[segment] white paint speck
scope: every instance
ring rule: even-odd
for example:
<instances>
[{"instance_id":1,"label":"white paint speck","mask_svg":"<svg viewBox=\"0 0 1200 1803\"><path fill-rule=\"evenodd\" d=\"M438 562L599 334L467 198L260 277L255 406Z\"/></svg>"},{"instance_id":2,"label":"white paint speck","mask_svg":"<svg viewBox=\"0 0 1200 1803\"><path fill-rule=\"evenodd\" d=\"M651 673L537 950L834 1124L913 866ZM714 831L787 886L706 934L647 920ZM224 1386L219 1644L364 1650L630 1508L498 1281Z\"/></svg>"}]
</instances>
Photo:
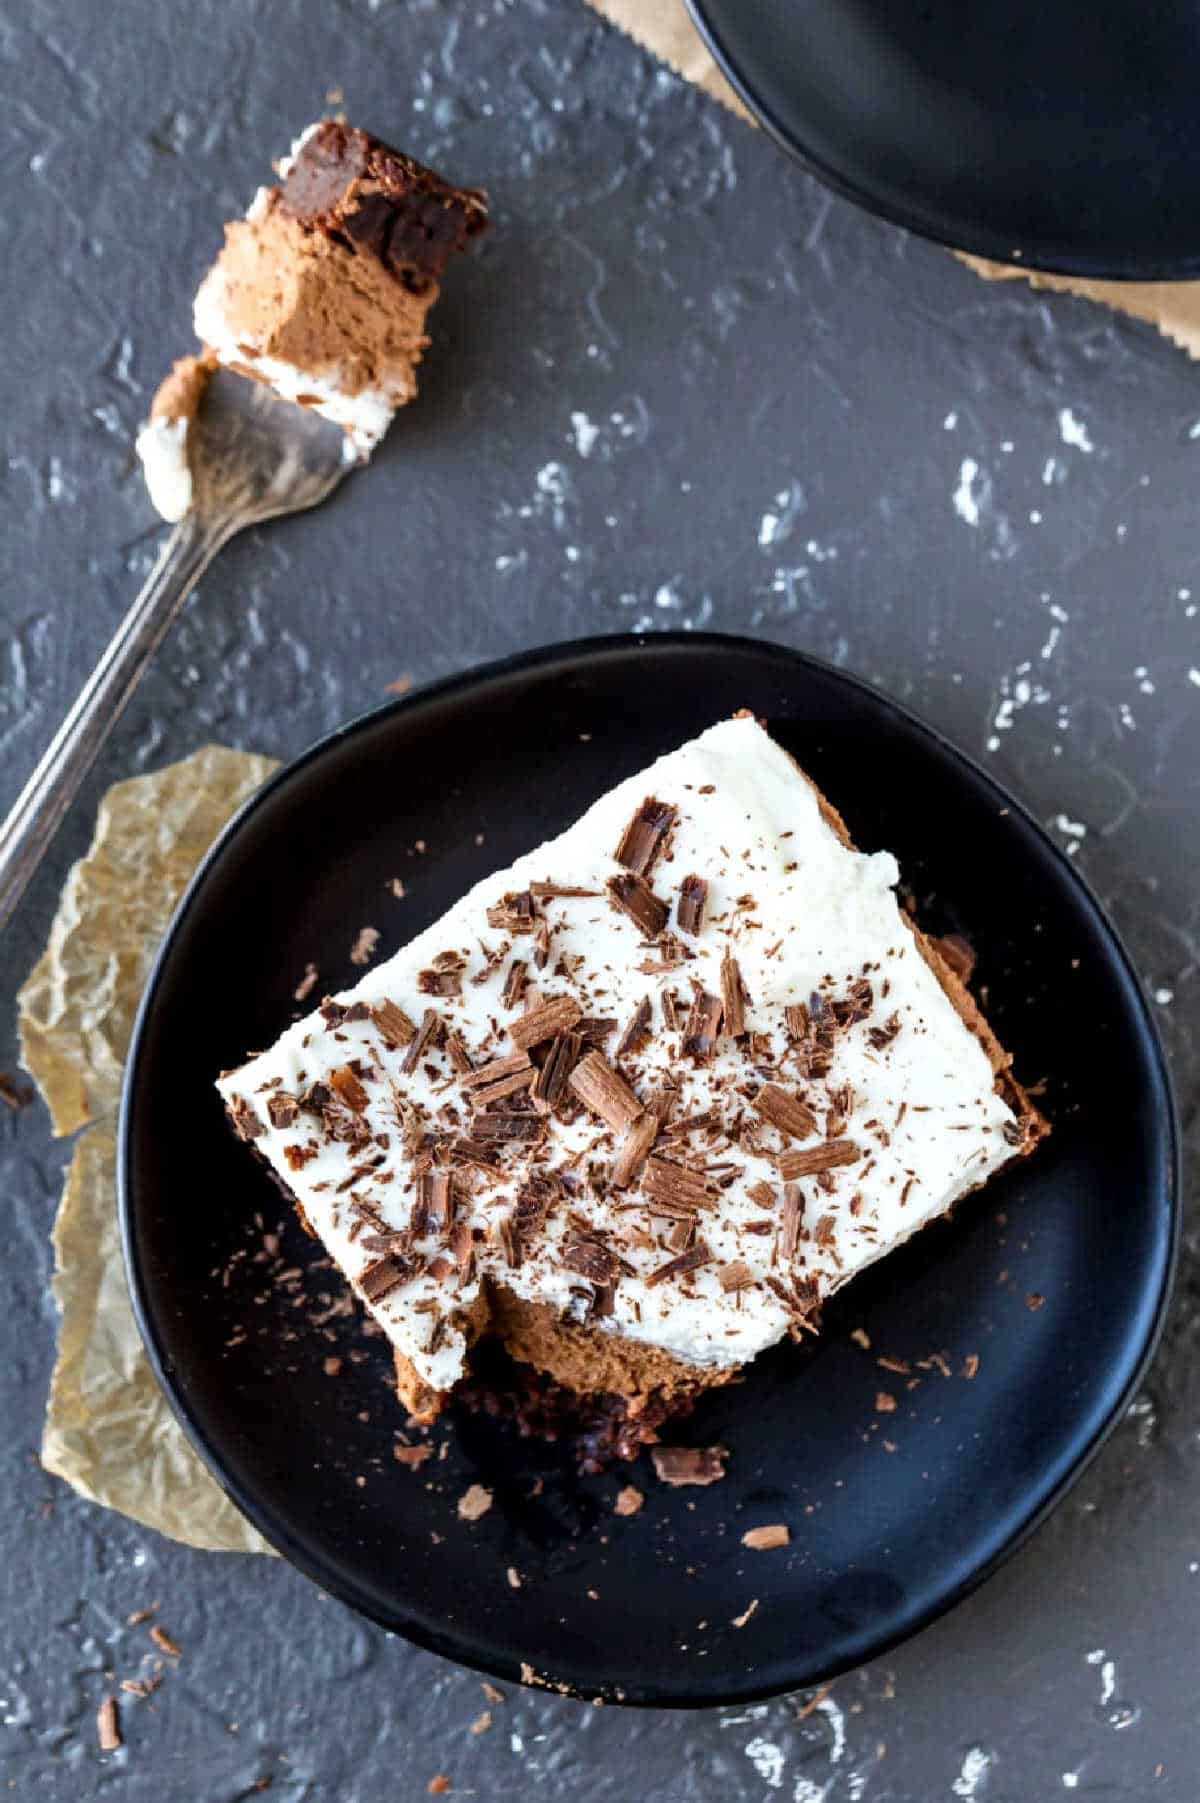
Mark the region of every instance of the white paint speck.
<instances>
[{"instance_id":1,"label":"white paint speck","mask_svg":"<svg viewBox=\"0 0 1200 1803\"><path fill-rule=\"evenodd\" d=\"M958 422L958 416L957 412L952 410L946 414L943 423L943 429L949 432L956 429Z\"/></svg>"},{"instance_id":2,"label":"white paint speck","mask_svg":"<svg viewBox=\"0 0 1200 1803\"><path fill-rule=\"evenodd\" d=\"M978 527L980 518L979 500L974 489L975 482L980 473L979 466L974 459L966 458L961 462L958 486L953 495L953 505L958 516L971 527Z\"/></svg>"},{"instance_id":3,"label":"white paint speck","mask_svg":"<svg viewBox=\"0 0 1200 1803\"><path fill-rule=\"evenodd\" d=\"M1076 840L1081 840L1086 837L1088 827L1083 823L1071 820L1065 813L1058 813L1053 820L1054 826L1067 837Z\"/></svg>"},{"instance_id":4,"label":"white paint speck","mask_svg":"<svg viewBox=\"0 0 1200 1803\"><path fill-rule=\"evenodd\" d=\"M979 1747L972 1747L966 1753L958 1777L952 1782L951 1789L955 1796L964 1799L973 1799L980 1794L980 1789L992 1764L992 1755Z\"/></svg>"},{"instance_id":5,"label":"white paint speck","mask_svg":"<svg viewBox=\"0 0 1200 1803\"><path fill-rule=\"evenodd\" d=\"M825 1803L829 1793L829 1785L818 1784L805 1776L801 1776L796 1779L792 1795L793 1803Z\"/></svg>"},{"instance_id":6,"label":"white paint speck","mask_svg":"<svg viewBox=\"0 0 1200 1803\"><path fill-rule=\"evenodd\" d=\"M830 1764L835 1765L839 1764L844 1756L846 1745L845 1720L843 1711L832 1697L825 1697L818 1703L817 1710L829 1723L832 1737L829 1754Z\"/></svg>"},{"instance_id":7,"label":"white paint speck","mask_svg":"<svg viewBox=\"0 0 1200 1803\"><path fill-rule=\"evenodd\" d=\"M1053 625L1049 630L1047 638L1040 651L1040 655L1043 660L1048 660L1053 656L1061 637L1061 626Z\"/></svg>"},{"instance_id":8,"label":"white paint speck","mask_svg":"<svg viewBox=\"0 0 1200 1803\"><path fill-rule=\"evenodd\" d=\"M798 517L805 510L806 502L804 493L799 483L793 481L789 486L776 494L770 507L764 511L759 525L757 542L760 548L767 549L781 544L791 537Z\"/></svg>"},{"instance_id":9,"label":"white paint speck","mask_svg":"<svg viewBox=\"0 0 1200 1803\"><path fill-rule=\"evenodd\" d=\"M1065 1789L1073 1790L1077 1788L1079 1783L1079 1776L1077 1772L1072 1771L1062 1772L1061 1779L1062 1784Z\"/></svg>"},{"instance_id":10,"label":"white paint speck","mask_svg":"<svg viewBox=\"0 0 1200 1803\"><path fill-rule=\"evenodd\" d=\"M1052 456L1046 459L1043 466L1042 477L1043 484L1048 487L1053 486L1058 477L1061 466L1056 458Z\"/></svg>"},{"instance_id":11,"label":"white paint speck","mask_svg":"<svg viewBox=\"0 0 1200 1803\"><path fill-rule=\"evenodd\" d=\"M1062 441L1065 445L1078 449L1086 454L1090 454L1095 448L1085 424L1076 417L1070 408L1061 408L1058 415L1059 430Z\"/></svg>"},{"instance_id":12,"label":"white paint speck","mask_svg":"<svg viewBox=\"0 0 1200 1803\"><path fill-rule=\"evenodd\" d=\"M1168 986L1157 986L1153 993L1153 1000L1160 1006L1168 1006L1174 1001L1174 991Z\"/></svg>"},{"instance_id":13,"label":"white paint speck","mask_svg":"<svg viewBox=\"0 0 1200 1803\"><path fill-rule=\"evenodd\" d=\"M524 1743L521 1735L513 1730L510 1735L510 1745L511 1751L518 1756L524 1752Z\"/></svg>"},{"instance_id":14,"label":"white paint speck","mask_svg":"<svg viewBox=\"0 0 1200 1803\"><path fill-rule=\"evenodd\" d=\"M1100 1672L1101 1687L1100 1692L1100 1702L1102 1706L1110 1702L1115 1694L1116 1684L1116 1670L1115 1661L1106 1658L1101 1665Z\"/></svg>"},{"instance_id":15,"label":"white paint speck","mask_svg":"<svg viewBox=\"0 0 1200 1803\"><path fill-rule=\"evenodd\" d=\"M784 1752L778 1745L761 1737L756 1737L747 1744L744 1750L746 1757L750 1760L759 1776L769 1787L778 1789L782 1786L784 1771Z\"/></svg>"},{"instance_id":16,"label":"white paint speck","mask_svg":"<svg viewBox=\"0 0 1200 1803\"><path fill-rule=\"evenodd\" d=\"M1036 525L1042 523L1043 516L1040 510L1034 509L1029 512L1029 522Z\"/></svg>"},{"instance_id":17,"label":"white paint speck","mask_svg":"<svg viewBox=\"0 0 1200 1803\"><path fill-rule=\"evenodd\" d=\"M1193 666L1188 668L1188 679L1189 683L1196 687L1200 688L1200 670Z\"/></svg>"},{"instance_id":18,"label":"white paint speck","mask_svg":"<svg viewBox=\"0 0 1200 1803\"><path fill-rule=\"evenodd\" d=\"M570 418L572 435L577 453L583 458L588 458L600 434L600 429L584 411L572 411Z\"/></svg>"}]
</instances>

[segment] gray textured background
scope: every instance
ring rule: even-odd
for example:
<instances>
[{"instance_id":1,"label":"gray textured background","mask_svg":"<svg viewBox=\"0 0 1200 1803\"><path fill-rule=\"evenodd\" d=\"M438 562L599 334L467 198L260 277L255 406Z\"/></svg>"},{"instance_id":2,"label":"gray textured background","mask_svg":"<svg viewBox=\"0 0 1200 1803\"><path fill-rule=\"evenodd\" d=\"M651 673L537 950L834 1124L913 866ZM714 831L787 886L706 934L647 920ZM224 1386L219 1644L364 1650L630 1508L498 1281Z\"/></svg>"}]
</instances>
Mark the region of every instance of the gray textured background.
<instances>
[{"instance_id":1,"label":"gray textured background","mask_svg":"<svg viewBox=\"0 0 1200 1803\"><path fill-rule=\"evenodd\" d=\"M5 320L0 807L12 798L150 564L159 537L133 463L131 440L165 361L188 341L189 299L228 215L241 211L270 157L342 87L352 117L494 195L494 236L447 284L419 405L398 423L384 454L322 513L247 537L226 551L160 656L4 942L0 1066L13 1066L11 996L41 948L58 891L107 784L216 740L288 757L410 672L419 682L522 647L581 634L686 625L760 633L834 659L909 701L1009 783L1069 846L1126 933L1172 1055L1189 1141L1196 1148L1200 600L1195 495L1200 455L1200 373L1149 329L1070 300L986 287L944 255L835 202L755 133L685 87L571 0L438 4L431 0L122 0L107 9L60 0L2 0L0 316ZM190 1553L83 1504L39 1471L35 1455L54 1338L47 1240L64 1160L39 1107L0 1120L0 1179L8 1209L0 1650L0 1756L12 1795L231 1803L270 1780L272 1798L367 1803L419 1796L438 1771L462 1794L523 1797L541 1780L563 1798L786 1799L788 1803L1028 1803L1062 1794L1196 1803L1200 1746L1197 1705L1200 1245L1190 1232L1168 1340L1130 1417L1053 1521L978 1596L800 1718L801 1699L702 1715L635 1715L512 1690L486 1734L467 1731L483 1705L476 1678L364 1626L279 1563ZM148 1643L124 1616L156 1598L185 1655L153 1701L125 1707L126 1750L101 1758L92 1720L109 1672L134 1674Z\"/></svg>"}]
</instances>

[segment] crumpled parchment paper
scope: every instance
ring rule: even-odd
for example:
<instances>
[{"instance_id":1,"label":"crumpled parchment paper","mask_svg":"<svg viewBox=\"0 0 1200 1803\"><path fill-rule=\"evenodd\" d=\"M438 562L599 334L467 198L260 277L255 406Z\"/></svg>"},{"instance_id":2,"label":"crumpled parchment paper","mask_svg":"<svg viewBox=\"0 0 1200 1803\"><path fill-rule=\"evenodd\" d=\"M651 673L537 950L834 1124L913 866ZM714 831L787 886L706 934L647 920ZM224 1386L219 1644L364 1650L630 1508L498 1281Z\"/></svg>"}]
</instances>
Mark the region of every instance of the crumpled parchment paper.
<instances>
[{"instance_id":1,"label":"crumpled parchment paper","mask_svg":"<svg viewBox=\"0 0 1200 1803\"><path fill-rule=\"evenodd\" d=\"M231 1503L191 1448L153 1376L131 1310L119 1242L116 1207L115 1132L123 1063L135 1015L152 959L187 880L223 825L276 767L272 759L211 746L161 771L115 785L103 799L91 848L67 879L46 950L18 996L23 1060L48 1103L56 1136L82 1132L68 1171L54 1229L55 1291L62 1322L41 1451L43 1465L86 1497L198 1549L272 1551Z\"/></svg>"},{"instance_id":2,"label":"crumpled parchment paper","mask_svg":"<svg viewBox=\"0 0 1200 1803\"><path fill-rule=\"evenodd\" d=\"M1046 274L1019 267L1004 265L956 252L964 263L985 280L1023 280L1036 289L1062 291L1113 308L1150 323L1192 358L1200 358L1200 281L1154 282L1115 282ZM750 116L711 59L687 13L684 0L588 0L596 10L689 81L707 91L745 119Z\"/></svg>"}]
</instances>

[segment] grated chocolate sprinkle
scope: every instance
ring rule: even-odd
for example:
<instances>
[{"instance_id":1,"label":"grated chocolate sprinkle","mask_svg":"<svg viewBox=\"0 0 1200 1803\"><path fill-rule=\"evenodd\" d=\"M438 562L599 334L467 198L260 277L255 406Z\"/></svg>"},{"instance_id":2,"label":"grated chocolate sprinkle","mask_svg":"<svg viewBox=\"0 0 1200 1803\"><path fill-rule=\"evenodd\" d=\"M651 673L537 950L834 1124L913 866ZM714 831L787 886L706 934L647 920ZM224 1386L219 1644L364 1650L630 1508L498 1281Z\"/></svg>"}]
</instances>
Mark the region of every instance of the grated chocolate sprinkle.
<instances>
[{"instance_id":1,"label":"grated chocolate sprinkle","mask_svg":"<svg viewBox=\"0 0 1200 1803\"><path fill-rule=\"evenodd\" d=\"M720 971L725 1030L731 1037L740 1038L746 1033L745 1007L746 999L745 989L738 963L727 950L723 956Z\"/></svg>"}]
</instances>

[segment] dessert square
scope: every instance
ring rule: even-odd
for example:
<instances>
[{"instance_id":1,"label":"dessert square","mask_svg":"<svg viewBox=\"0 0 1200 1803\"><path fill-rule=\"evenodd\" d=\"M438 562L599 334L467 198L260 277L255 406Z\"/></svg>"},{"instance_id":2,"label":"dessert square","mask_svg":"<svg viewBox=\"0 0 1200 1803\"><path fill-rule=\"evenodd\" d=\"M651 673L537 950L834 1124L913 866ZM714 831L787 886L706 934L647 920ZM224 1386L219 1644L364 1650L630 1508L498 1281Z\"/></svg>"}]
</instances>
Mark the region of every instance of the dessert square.
<instances>
[{"instance_id":1,"label":"dessert square","mask_svg":"<svg viewBox=\"0 0 1200 1803\"><path fill-rule=\"evenodd\" d=\"M484 1334L579 1397L622 1397L629 1415L663 1419L785 1337L815 1332L826 1297L1037 1143L1046 1127L1010 1072L1010 1060L947 960L896 903L896 859L857 851L832 806L749 715L722 722L599 799L570 829L480 883L434 925L217 1084L235 1131L265 1159L395 1348L399 1394L413 1415L429 1420L468 1373L470 1348Z\"/></svg>"}]
</instances>

